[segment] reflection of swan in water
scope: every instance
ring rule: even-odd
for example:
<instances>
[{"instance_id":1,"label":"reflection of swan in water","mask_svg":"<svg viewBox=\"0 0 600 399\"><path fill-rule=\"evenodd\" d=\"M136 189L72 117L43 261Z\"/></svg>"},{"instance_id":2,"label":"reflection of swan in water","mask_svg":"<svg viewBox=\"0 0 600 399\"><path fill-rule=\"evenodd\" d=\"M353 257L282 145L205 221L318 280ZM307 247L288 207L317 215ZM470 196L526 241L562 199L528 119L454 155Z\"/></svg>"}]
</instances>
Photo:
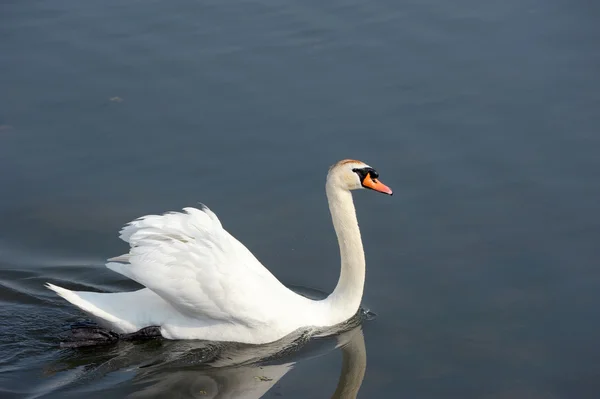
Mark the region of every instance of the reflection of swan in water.
<instances>
[{"instance_id":1,"label":"reflection of swan in water","mask_svg":"<svg viewBox=\"0 0 600 399\"><path fill-rule=\"evenodd\" d=\"M292 360L285 358L263 363L203 369L181 369L168 372L159 369L147 372L142 371L133 380L136 385L148 386L130 395L130 398L180 397L191 398L229 399L238 398L250 399L261 398L278 383L281 378L294 368L295 364L307 358L306 354L299 359ZM335 348L341 347L343 358L341 374L335 391L331 397L337 399L352 399L356 397L362 383L366 367L366 351L362 330L360 326L329 339L334 341ZM226 357L219 356L219 360L213 363L214 366L231 362L229 353ZM308 354L308 357L320 356L328 352L324 352L322 347L320 352ZM326 392L319 392L318 397L327 397ZM242 352L238 354L243 358L251 354Z\"/></svg>"},{"instance_id":2,"label":"reflection of swan in water","mask_svg":"<svg viewBox=\"0 0 600 399\"><path fill-rule=\"evenodd\" d=\"M351 399L356 398L364 377L366 369L366 348L362 331L359 327L349 333L353 334L350 340L342 349L343 356L341 373L337 387L331 399Z\"/></svg>"},{"instance_id":3,"label":"reflection of swan in water","mask_svg":"<svg viewBox=\"0 0 600 399\"><path fill-rule=\"evenodd\" d=\"M218 344L202 341L180 341L162 340L139 343L123 342L103 353L97 349L68 352L68 356L52 367L56 377L55 381L46 381L57 390L70 390L85 387L85 391L94 391L94 385L111 397L111 389L115 395L124 396L124 391L131 392L129 398L177 397L182 398L260 398L273 388L283 376L304 360L319 357L341 348L343 355L342 371L333 398L355 398L363 380L366 364L366 353L361 323L365 316L361 311L357 316L333 330L316 333L298 332L268 345ZM118 384L111 388L108 375L117 372L131 376L131 381L125 386ZM334 391L332 386L330 392L318 392L317 397L328 397Z\"/></svg>"}]
</instances>

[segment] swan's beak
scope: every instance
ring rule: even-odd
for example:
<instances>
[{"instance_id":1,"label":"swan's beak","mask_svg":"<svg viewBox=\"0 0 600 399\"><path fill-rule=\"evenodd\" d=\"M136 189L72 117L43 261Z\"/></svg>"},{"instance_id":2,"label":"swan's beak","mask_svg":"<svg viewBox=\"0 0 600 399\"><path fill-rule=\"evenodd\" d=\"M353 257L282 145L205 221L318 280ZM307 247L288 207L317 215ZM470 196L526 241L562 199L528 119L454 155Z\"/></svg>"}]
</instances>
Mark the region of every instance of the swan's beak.
<instances>
[{"instance_id":1,"label":"swan's beak","mask_svg":"<svg viewBox=\"0 0 600 399\"><path fill-rule=\"evenodd\" d=\"M370 173L368 173L364 180L363 179L362 185L367 188L386 194L390 195L394 195L392 191L389 187L382 183L377 179L372 179L370 175Z\"/></svg>"}]
</instances>

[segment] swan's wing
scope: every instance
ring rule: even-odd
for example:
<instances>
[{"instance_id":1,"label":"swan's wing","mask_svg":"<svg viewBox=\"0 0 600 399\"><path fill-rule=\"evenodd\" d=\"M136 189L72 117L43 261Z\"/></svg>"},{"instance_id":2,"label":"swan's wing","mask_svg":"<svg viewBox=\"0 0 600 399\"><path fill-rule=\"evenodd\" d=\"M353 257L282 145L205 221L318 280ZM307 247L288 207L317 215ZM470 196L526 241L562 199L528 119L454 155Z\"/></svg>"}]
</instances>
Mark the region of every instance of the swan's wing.
<instances>
[{"instance_id":1,"label":"swan's wing","mask_svg":"<svg viewBox=\"0 0 600 399\"><path fill-rule=\"evenodd\" d=\"M171 213L145 216L126 225L119 236L131 246L129 254L118 257L119 261L128 261L129 264L107 262L107 267L149 288L184 314L194 318L207 318L251 325L264 323L276 316L273 307L281 305L281 297L287 289L255 258L249 250L226 231L215 214L204 206L201 210L194 208L184 208L185 213Z\"/></svg>"}]
</instances>

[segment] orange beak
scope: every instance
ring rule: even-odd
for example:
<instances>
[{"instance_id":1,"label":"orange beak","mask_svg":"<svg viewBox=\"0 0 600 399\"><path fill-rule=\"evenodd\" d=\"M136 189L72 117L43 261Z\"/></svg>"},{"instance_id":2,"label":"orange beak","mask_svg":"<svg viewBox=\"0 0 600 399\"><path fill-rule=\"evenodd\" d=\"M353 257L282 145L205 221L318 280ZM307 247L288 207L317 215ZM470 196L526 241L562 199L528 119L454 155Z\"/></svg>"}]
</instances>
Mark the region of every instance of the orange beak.
<instances>
[{"instance_id":1,"label":"orange beak","mask_svg":"<svg viewBox=\"0 0 600 399\"><path fill-rule=\"evenodd\" d=\"M362 180L362 185L367 188L386 194L391 195L393 194L392 190L387 186L376 179L372 179L370 173L367 173L367 175L363 181Z\"/></svg>"}]
</instances>

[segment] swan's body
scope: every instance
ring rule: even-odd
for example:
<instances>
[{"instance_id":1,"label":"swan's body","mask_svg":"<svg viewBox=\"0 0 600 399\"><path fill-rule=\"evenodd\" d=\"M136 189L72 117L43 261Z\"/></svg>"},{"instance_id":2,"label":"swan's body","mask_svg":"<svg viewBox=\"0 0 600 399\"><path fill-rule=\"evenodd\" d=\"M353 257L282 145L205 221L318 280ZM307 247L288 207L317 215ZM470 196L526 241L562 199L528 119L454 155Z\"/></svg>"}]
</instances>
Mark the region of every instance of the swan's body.
<instances>
[{"instance_id":1,"label":"swan's body","mask_svg":"<svg viewBox=\"0 0 600 399\"><path fill-rule=\"evenodd\" d=\"M105 266L147 287L138 291L118 293L75 292L50 284L46 285L59 295L95 318L100 324L120 333L131 333L149 326L159 326L162 336L169 339L197 339L258 344L275 341L300 328L333 326L347 320L357 312L362 296L365 277L365 260L360 233L350 190L364 187L391 194L391 190L376 180L377 173L362 162L347 160L332 166L327 178L326 191L334 226L339 242L342 266L340 278L334 292L324 300L316 301L305 298L288 289L259 262L248 249L225 230L216 215L206 207L201 209L185 208L185 212L146 216L130 223L121 232L121 238L130 244L130 253L113 259Z\"/></svg>"}]
</instances>

